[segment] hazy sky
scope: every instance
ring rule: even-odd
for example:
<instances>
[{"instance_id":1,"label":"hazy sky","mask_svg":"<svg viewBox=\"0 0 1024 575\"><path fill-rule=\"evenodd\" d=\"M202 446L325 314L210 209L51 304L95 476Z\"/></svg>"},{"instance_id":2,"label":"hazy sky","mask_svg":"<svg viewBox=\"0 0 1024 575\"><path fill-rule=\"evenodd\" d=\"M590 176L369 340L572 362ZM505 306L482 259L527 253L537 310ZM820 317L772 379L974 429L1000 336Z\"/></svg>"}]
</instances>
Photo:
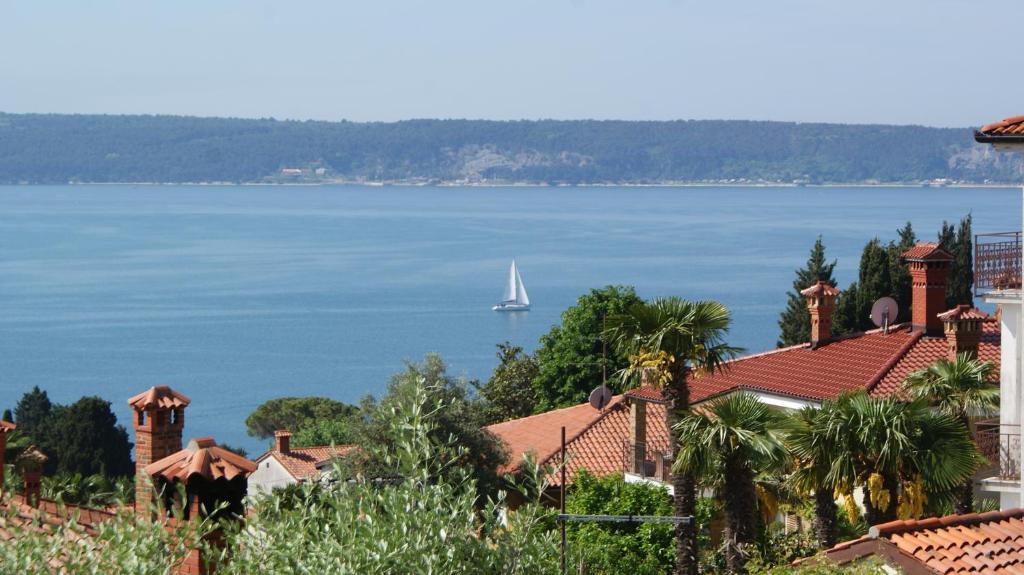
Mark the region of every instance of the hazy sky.
<instances>
[{"instance_id":1,"label":"hazy sky","mask_svg":"<svg viewBox=\"0 0 1024 575\"><path fill-rule=\"evenodd\" d=\"M94 1L0 0L0 112L146 113L340 120L393 120L424 117L508 119L535 118L699 119L716 118L973 126L1024 111L1024 42L1016 30L1024 15L1023 0L470 0L260 1L256 0Z\"/></svg>"}]
</instances>

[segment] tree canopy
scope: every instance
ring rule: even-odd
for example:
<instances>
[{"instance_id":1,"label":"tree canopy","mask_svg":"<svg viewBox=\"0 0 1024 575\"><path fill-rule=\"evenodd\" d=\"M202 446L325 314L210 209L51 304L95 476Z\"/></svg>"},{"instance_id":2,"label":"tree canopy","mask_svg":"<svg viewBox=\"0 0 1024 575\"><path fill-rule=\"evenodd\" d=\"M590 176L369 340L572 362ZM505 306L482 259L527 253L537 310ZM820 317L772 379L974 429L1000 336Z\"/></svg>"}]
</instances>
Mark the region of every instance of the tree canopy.
<instances>
[{"instance_id":1,"label":"tree canopy","mask_svg":"<svg viewBox=\"0 0 1024 575\"><path fill-rule=\"evenodd\" d=\"M357 411L357 407L324 397L310 396L306 397L287 397L271 399L258 406L246 419L246 424L249 435L265 439L273 436L276 430L286 429L294 433L306 427L314 427L321 421L338 419L352 415Z\"/></svg>"},{"instance_id":2,"label":"tree canopy","mask_svg":"<svg viewBox=\"0 0 1024 575\"><path fill-rule=\"evenodd\" d=\"M498 349L497 355L499 363L491 377L484 385L477 385L478 392L484 403L483 409L485 419L488 424L500 422L527 416L534 412L537 401L533 383L540 371L536 358L524 352L521 347L505 342L497 345Z\"/></svg>"},{"instance_id":3,"label":"tree canopy","mask_svg":"<svg viewBox=\"0 0 1024 575\"><path fill-rule=\"evenodd\" d=\"M824 281L835 288L836 282L833 276L836 260L828 262L825 253L825 246L820 235L812 248L805 267L797 270L792 289L787 295L787 304L778 321L781 333L778 342L778 347L784 347L804 343L810 340L810 317L808 312L806 299L800 292L819 281Z\"/></svg>"}]
</instances>

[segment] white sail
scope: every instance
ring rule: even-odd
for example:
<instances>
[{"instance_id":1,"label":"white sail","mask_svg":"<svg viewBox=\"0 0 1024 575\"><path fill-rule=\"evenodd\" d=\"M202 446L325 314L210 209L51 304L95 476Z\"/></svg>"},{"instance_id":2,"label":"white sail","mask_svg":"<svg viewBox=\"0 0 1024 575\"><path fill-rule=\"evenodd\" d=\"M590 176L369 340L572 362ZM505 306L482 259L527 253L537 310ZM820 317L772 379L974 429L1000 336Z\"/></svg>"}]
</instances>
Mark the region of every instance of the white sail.
<instances>
[{"instance_id":1,"label":"white sail","mask_svg":"<svg viewBox=\"0 0 1024 575\"><path fill-rule=\"evenodd\" d=\"M508 282L507 283L502 301L509 302L517 301L517 287L516 278L518 277L518 273L515 262L513 259L509 272Z\"/></svg>"},{"instance_id":2,"label":"white sail","mask_svg":"<svg viewBox=\"0 0 1024 575\"><path fill-rule=\"evenodd\" d=\"M515 269L515 292L516 296L515 300L517 304L528 306L530 305L529 298L521 277L517 269ZM513 268L515 268L514 261L513 263Z\"/></svg>"}]
</instances>

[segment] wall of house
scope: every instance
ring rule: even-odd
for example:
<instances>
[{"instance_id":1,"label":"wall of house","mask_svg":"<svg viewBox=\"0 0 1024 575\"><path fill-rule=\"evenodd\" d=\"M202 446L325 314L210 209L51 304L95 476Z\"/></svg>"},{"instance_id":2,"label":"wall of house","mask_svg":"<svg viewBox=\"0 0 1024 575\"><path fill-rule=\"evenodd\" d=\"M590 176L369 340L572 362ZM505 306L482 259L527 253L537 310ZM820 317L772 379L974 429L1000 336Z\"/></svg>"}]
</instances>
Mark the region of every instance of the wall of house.
<instances>
[{"instance_id":1,"label":"wall of house","mask_svg":"<svg viewBox=\"0 0 1024 575\"><path fill-rule=\"evenodd\" d=\"M1000 456L1015 458L1017 468L1021 467L1020 437L1022 417L1021 410L1021 353L1020 349L1021 321L1021 301L1019 292L992 292L984 297L986 302L999 304L1001 308L1000 361L1000 434L1007 434L1000 440L1006 442ZM1001 510L1019 507L1022 500L1022 487L1020 482L1010 483L1004 480L988 479L982 481L982 489L989 492L998 492Z\"/></svg>"},{"instance_id":2,"label":"wall of house","mask_svg":"<svg viewBox=\"0 0 1024 575\"><path fill-rule=\"evenodd\" d=\"M265 493L275 488L282 487L298 482L284 467L279 461L272 456L269 456L258 462L258 469L250 475L248 481L248 494L251 496L261 493Z\"/></svg>"}]
</instances>

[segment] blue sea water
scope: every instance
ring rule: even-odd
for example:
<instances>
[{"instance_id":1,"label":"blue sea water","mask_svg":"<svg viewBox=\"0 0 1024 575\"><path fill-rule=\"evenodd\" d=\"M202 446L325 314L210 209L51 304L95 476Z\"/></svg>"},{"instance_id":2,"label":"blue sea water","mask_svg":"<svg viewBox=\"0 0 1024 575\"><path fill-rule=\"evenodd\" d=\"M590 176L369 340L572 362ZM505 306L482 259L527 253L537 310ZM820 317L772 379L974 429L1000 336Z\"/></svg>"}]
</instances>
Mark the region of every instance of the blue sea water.
<instances>
[{"instance_id":1,"label":"blue sea water","mask_svg":"<svg viewBox=\"0 0 1024 575\"><path fill-rule=\"evenodd\" d=\"M862 244L874 236L890 239L907 219L924 239L933 239L942 221L973 213L975 232L1018 230L1022 222L1020 189L880 188L545 188L106 186L0 186L0 408L11 407L34 384L46 389L56 402L70 402L87 393L113 400L119 419L130 427L126 398L153 385L167 384L190 396L186 436L208 436L259 453L263 445L245 434L244 419L261 401L278 396L317 394L351 402L383 390L390 375L428 352L440 352L455 374L486 379L495 364L495 343L507 340L531 349L575 299L590 288L613 284L634 285L643 297L671 295L719 299L735 313L730 342L756 352L774 347L784 295L818 234L823 235L842 287L853 280ZM494 313L489 307L500 298L511 257L516 257L534 307L529 313Z\"/></svg>"}]
</instances>

